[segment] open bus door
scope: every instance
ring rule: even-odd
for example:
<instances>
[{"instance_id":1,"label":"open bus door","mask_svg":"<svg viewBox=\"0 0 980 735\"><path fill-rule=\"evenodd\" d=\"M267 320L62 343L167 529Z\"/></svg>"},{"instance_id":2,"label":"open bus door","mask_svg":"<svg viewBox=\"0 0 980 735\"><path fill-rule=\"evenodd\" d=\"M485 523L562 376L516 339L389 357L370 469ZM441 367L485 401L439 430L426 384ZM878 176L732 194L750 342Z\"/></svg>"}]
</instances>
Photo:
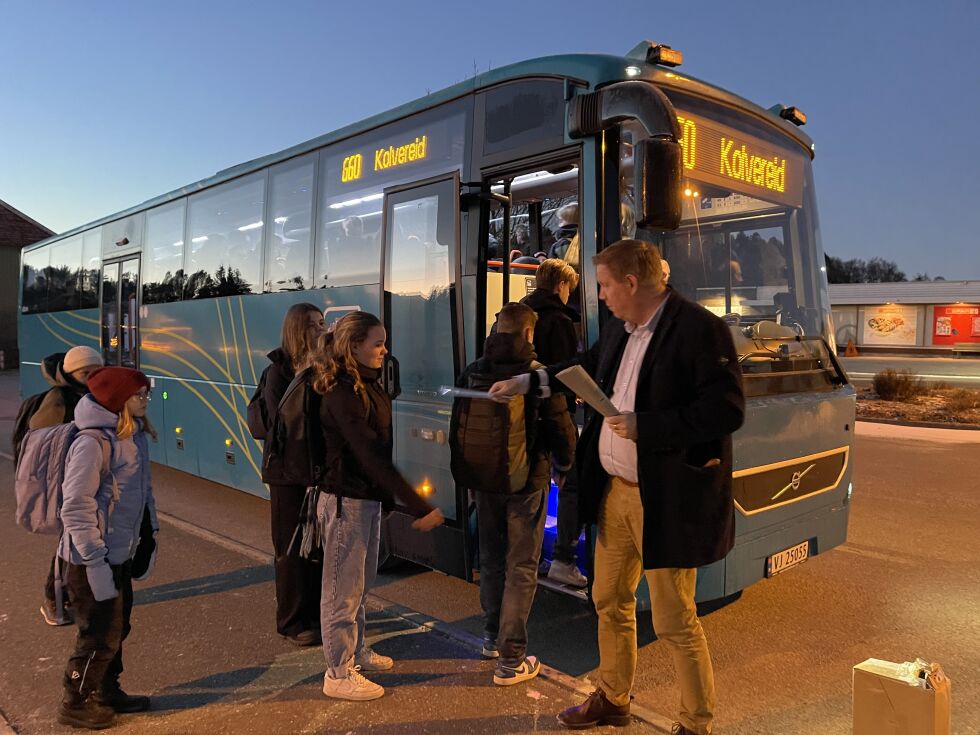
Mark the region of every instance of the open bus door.
<instances>
[{"instance_id":1,"label":"open bus door","mask_svg":"<svg viewBox=\"0 0 980 735\"><path fill-rule=\"evenodd\" d=\"M484 171L477 293L477 337L476 354L482 354L483 342L493 327L497 314L505 303L520 301L536 289L536 270L544 256L564 259L580 274L582 245L578 233L582 222L580 200L580 155L577 149L495 166L492 171ZM589 538L577 532L577 496L574 479L566 481L566 492L560 494L556 485L552 485L548 496L541 573L549 567L560 540L564 557L574 556L581 570L585 571L591 556ZM580 315L575 324L580 344L585 340L582 290L581 286L570 295L568 306ZM584 589L549 580L546 573L539 577L541 584L585 598ZM564 522L559 540L559 514ZM577 421L581 424L582 416L578 411Z\"/></svg>"},{"instance_id":2,"label":"open bus door","mask_svg":"<svg viewBox=\"0 0 980 735\"><path fill-rule=\"evenodd\" d=\"M388 348L398 363L387 362L390 371L397 363L399 375L387 374L384 381L394 396L396 383L400 391L393 403L392 415L395 463L411 484L446 516L446 524L426 535L408 527L413 519L403 512L390 515L382 537L387 552L466 579L467 575L464 528L466 499L457 493L450 469L449 430L452 402L439 393L442 386L453 386L462 362L458 296L460 215L458 174L454 174L385 191L384 203L383 294L383 319L388 335Z\"/></svg>"},{"instance_id":3,"label":"open bus door","mask_svg":"<svg viewBox=\"0 0 980 735\"><path fill-rule=\"evenodd\" d=\"M101 344L105 366L120 366L139 369L139 322L140 262L138 257L131 257L103 264L100 306L101 320Z\"/></svg>"}]
</instances>

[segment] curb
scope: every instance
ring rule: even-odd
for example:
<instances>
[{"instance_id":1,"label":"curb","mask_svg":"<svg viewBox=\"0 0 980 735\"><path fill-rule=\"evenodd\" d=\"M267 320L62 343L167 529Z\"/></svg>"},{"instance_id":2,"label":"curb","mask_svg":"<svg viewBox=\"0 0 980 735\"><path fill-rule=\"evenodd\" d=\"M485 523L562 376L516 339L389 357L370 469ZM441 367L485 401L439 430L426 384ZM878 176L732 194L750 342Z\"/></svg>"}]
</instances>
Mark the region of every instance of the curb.
<instances>
[{"instance_id":1,"label":"curb","mask_svg":"<svg viewBox=\"0 0 980 735\"><path fill-rule=\"evenodd\" d=\"M934 422L924 422L906 421L897 419L893 419L870 417L859 417L855 420L870 423L876 423L890 425L924 428L946 429L966 431L980 431L980 426L971 424Z\"/></svg>"},{"instance_id":2,"label":"curb","mask_svg":"<svg viewBox=\"0 0 980 735\"><path fill-rule=\"evenodd\" d=\"M475 651L482 651L482 640L474 635L419 612L405 607L369 592L368 598L376 604L414 625L432 630ZM572 676L541 663L540 678L586 697L596 689L589 680ZM674 722L645 707L631 703L630 714L636 719L652 726L665 733L670 733Z\"/></svg>"}]
</instances>

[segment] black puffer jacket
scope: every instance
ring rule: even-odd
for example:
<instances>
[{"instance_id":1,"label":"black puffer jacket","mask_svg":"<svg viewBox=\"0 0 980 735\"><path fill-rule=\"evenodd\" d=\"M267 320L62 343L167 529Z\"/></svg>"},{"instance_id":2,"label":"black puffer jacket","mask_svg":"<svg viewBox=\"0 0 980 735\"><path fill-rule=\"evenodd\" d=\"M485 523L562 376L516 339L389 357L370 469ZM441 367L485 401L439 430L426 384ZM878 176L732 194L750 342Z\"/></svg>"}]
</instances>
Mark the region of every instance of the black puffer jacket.
<instances>
[{"instance_id":1,"label":"black puffer jacket","mask_svg":"<svg viewBox=\"0 0 980 735\"><path fill-rule=\"evenodd\" d=\"M418 518L434 510L403 477L392 461L391 400L379 381L381 371L360 366L360 375L367 392L367 404L355 391L355 381L349 374L341 373L332 389L323 395L320 406L320 419L323 435L325 474L319 490L343 497L380 501L385 512L392 509L396 499Z\"/></svg>"},{"instance_id":2,"label":"black puffer jacket","mask_svg":"<svg viewBox=\"0 0 980 735\"><path fill-rule=\"evenodd\" d=\"M556 393L547 398L540 399L530 393L525 398L525 432L529 453L552 454L557 465L564 468L570 467L574 459L577 431L568 412L564 396L560 393ZM515 334L497 332L490 335L485 342L484 356L468 365L457 381L458 387L472 387L474 383L488 387L494 382L519 375L542 365L535 360L534 347Z\"/></svg>"}]
</instances>

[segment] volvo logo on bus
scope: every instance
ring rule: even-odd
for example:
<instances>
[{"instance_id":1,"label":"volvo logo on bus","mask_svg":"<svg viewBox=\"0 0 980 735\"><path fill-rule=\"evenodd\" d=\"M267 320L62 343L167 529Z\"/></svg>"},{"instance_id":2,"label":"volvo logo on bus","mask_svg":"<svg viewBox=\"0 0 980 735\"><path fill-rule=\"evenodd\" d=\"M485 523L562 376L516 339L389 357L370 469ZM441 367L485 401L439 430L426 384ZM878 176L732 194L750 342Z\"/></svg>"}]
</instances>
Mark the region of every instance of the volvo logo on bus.
<instances>
[{"instance_id":1,"label":"volvo logo on bus","mask_svg":"<svg viewBox=\"0 0 980 735\"><path fill-rule=\"evenodd\" d=\"M772 497L771 500L775 500L786 492L791 489L795 491L799 489L803 477L815 467L817 463L813 463L804 470L794 472L792 476L791 481Z\"/></svg>"}]
</instances>

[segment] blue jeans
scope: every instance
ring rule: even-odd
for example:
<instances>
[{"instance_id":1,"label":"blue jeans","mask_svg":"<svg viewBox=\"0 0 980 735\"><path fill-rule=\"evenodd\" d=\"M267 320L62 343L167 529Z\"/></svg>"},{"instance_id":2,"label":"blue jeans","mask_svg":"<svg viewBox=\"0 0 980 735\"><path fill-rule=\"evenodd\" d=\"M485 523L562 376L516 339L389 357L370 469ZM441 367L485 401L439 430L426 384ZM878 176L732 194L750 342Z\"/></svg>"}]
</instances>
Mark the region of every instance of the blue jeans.
<instances>
[{"instance_id":1,"label":"blue jeans","mask_svg":"<svg viewBox=\"0 0 980 735\"><path fill-rule=\"evenodd\" d=\"M355 654L364 646L365 598L376 577L380 538L381 505L378 501L344 498L339 503L337 496L323 492L318 501L318 515L324 553L320 609L321 628L327 673L332 678L344 678Z\"/></svg>"}]
</instances>

